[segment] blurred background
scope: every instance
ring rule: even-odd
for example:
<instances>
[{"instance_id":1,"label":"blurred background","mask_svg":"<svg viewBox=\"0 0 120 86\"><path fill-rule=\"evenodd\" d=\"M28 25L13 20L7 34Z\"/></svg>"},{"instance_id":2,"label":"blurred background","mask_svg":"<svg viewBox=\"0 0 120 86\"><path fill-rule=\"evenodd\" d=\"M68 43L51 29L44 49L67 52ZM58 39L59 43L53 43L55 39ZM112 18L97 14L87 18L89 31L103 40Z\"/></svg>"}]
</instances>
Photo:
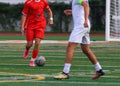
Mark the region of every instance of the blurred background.
<instances>
[{"instance_id":1,"label":"blurred background","mask_svg":"<svg viewBox=\"0 0 120 86\"><path fill-rule=\"evenodd\" d=\"M21 12L23 7L23 2L24 4L25 0L0 0L0 32L20 32L21 22L21 14L22 16ZM50 6L53 12L54 16L54 25L50 26L47 26L46 31L47 32L63 33L67 33L71 32L73 25L73 23L72 16L67 16L62 12L66 9L71 9L71 0L48 0ZM106 0L90 0L90 7L91 11L90 16L91 25L92 25L91 29L91 33L105 33L105 10ZM45 11L46 17L48 17L47 15ZM50 18L46 18L48 19Z\"/></svg>"}]
</instances>

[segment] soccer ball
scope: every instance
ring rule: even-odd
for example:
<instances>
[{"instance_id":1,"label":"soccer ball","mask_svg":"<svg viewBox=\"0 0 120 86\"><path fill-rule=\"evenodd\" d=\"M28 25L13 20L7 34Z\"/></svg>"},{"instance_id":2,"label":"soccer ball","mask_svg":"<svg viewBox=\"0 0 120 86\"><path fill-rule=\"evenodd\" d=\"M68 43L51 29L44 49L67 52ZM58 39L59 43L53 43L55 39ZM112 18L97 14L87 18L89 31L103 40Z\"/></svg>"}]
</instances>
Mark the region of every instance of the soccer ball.
<instances>
[{"instance_id":1,"label":"soccer ball","mask_svg":"<svg viewBox=\"0 0 120 86\"><path fill-rule=\"evenodd\" d=\"M46 60L44 56L40 56L36 58L35 62L37 66L44 66L46 62Z\"/></svg>"}]
</instances>

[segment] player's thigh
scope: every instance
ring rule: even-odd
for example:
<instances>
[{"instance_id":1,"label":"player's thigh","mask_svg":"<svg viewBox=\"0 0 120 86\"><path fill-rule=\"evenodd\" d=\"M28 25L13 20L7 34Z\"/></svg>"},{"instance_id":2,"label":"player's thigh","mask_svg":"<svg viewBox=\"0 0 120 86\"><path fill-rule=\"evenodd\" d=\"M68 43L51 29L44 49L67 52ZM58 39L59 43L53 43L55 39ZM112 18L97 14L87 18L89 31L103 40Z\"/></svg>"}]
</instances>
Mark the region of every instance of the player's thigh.
<instances>
[{"instance_id":1,"label":"player's thigh","mask_svg":"<svg viewBox=\"0 0 120 86\"><path fill-rule=\"evenodd\" d=\"M26 30L26 40L29 41L33 41L34 40L34 36L35 34L33 29L28 29L30 30Z\"/></svg>"},{"instance_id":2,"label":"player's thigh","mask_svg":"<svg viewBox=\"0 0 120 86\"><path fill-rule=\"evenodd\" d=\"M35 38L35 45L38 46L40 45L41 39L39 38Z\"/></svg>"},{"instance_id":3,"label":"player's thigh","mask_svg":"<svg viewBox=\"0 0 120 86\"><path fill-rule=\"evenodd\" d=\"M69 40L69 42L79 43L82 43L82 38L84 35L84 30L82 29L75 29L75 31L74 29L70 35Z\"/></svg>"},{"instance_id":4,"label":"player's thigh","mask_svg":"<svg viewBox=\"0 0 120 86\"><path fill-rule=\"evenodd\" d=\"M35 38L44 39L44 29L42 28L38 29L36 29L35 32Z\"/></svg>"},{"instance_id":5,"label":"player's thigh","mask_svg":"<svg viewBox=\"0 0 120 86\"><path fill-rule=\"evenodd\" d=\"M89 44L80 44L81 48L83 52L88 52L90 49Z\"/></svg>"}]
</instances>

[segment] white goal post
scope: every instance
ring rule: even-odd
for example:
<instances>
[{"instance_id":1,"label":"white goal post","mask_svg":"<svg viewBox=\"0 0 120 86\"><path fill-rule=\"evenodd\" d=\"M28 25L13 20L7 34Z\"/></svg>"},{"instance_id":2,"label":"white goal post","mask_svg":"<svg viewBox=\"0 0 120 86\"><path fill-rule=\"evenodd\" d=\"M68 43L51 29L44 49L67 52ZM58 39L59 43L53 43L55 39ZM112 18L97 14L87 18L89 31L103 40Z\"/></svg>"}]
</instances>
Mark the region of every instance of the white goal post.
<instances>
[{"instance_id":1,"label":"white goal post","mask_svg":"<svg viewBox=\"0 0 120 86\"><path fill-rule=\"evenodd\" d=\"M106 0L106 28L105 26L106 30L105 33L106 41L120 41L120 0Z\"/></svg>"}]
</instances>

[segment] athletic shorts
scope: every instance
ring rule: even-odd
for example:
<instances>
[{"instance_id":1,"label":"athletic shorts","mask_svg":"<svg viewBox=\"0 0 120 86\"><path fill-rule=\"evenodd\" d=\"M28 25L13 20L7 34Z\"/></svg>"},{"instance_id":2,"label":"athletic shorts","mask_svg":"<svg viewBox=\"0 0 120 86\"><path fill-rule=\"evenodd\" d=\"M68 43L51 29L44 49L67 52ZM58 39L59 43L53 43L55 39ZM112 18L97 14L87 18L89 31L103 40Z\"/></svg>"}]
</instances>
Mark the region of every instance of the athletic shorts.
<instances>
[{"instance_id":1,"label":"athletic shorts","mask_svg":"<svg viewBox=\"0 0 120 86\"><path fill-rule=\"evenodd\" d=\"M40 29L27 29L26 32L26 40L28 41L32 41L36 38L44 39L44 29L42 28L38 28Z\"/></svg>"},{"instance_id":2,"label":"athletic shorts","mask_svg":"<svg viewBox=\"0 0 120 86\"><path fill-rule=\"evenodd\" d=\"M69 42L77 43L82 44L90 44L90 35L89 37L90 28L76 27L78 28L74 28L70 35Z\"/></svg>"}]
</instances>

